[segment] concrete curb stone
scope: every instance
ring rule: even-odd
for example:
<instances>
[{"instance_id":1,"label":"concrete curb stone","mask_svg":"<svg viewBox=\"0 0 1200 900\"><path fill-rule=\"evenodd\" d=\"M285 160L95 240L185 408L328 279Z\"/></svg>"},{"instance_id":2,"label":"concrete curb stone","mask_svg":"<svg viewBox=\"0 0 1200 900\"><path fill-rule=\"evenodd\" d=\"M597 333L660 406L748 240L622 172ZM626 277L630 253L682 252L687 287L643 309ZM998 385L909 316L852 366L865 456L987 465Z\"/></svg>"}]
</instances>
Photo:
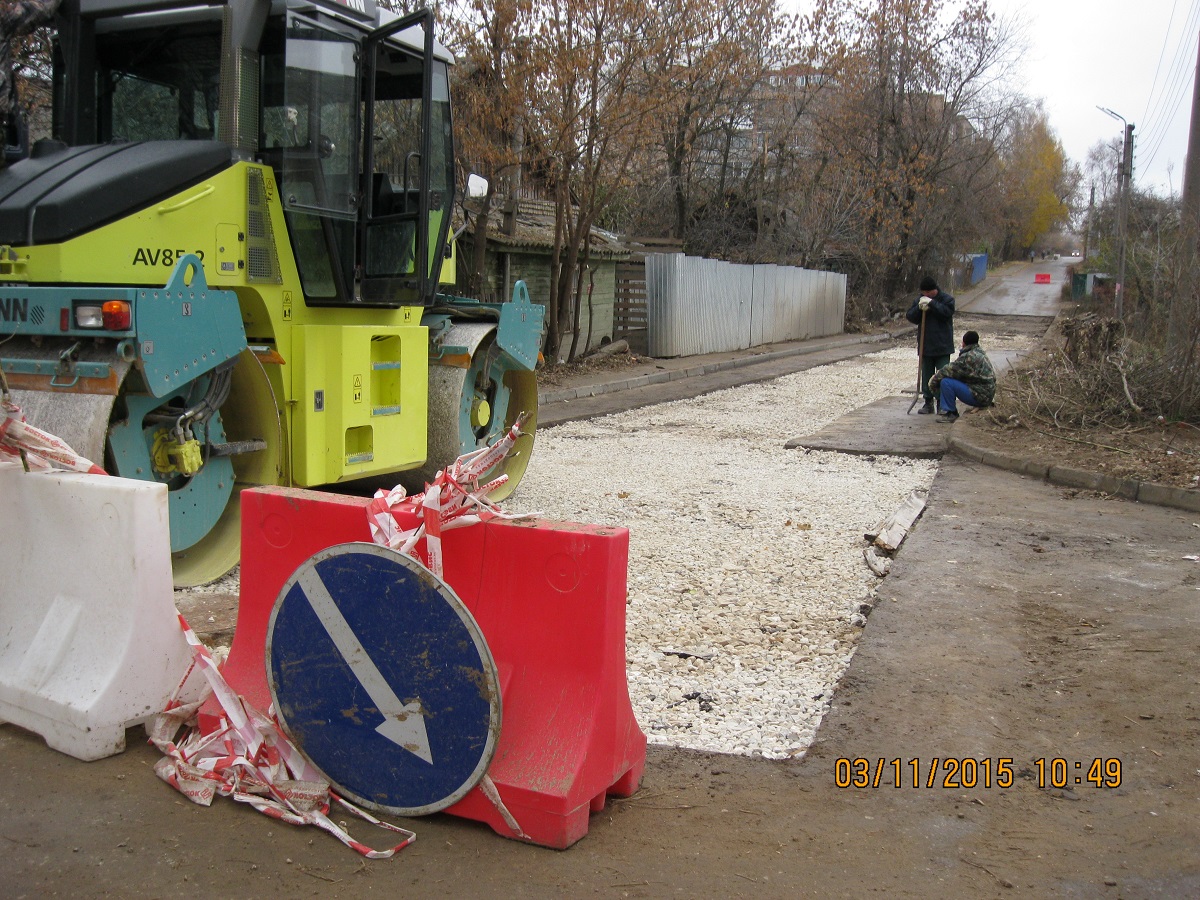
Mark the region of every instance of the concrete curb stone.
<instances>
[{"instance_id":1,"label":"concrete curb stone","mask_svg":"<svg viewBox=\"0 0 1200 900\"><path fill-rule=\"evenodd\" d=\"M1048 480L1048 474L1049 468L1048 464L1042 463L1030 459L1028 460L1021 460L1018 471L1023 474L1038 478L1042 480Z\"/></svg>"},{"instance_id":2,"label":"concrete curb stone","mask_svg":"<svg viewBox=\"0 0 1200 900\"><path fill-rule=\"evenodd\" d=\"M915 328L905 328L894 332L857 336L847 340L832 340L815 345L804 346L733 358L726 360L647 374L605 383L601 385L585 385L542 392L538 403L545 404L566 401L692 377L710 374L728 369L763 363L791 356L803 355L820 351L832 346L892 342L915 332Z\"/></svg>"},{"instance_id":3,"label":"concrete curb stone","mask_svg":"<svg viewBox=\"0 0 1200 900\"><path fill-rule=\"evenodd\" d=\"M1049 465L976 445L952 435L947 443L949 450L967 459L997 468L1038 478L1052 484L1099 492L1124 499L1200 513L1200 492L1131 479L1094 473L1063 466Z\"/></svg>"},{"instance_id":4,"label":"concrete curb stone","mask_svg":"<svg viewBox=\"0 0 1200 900\"><path fill-rule=\"evenodd\" d=\"M1071 487L1078 487L1128 499L1137 499L1139 482L1133 479L1122 479L1114 476L1080 470L1062 466L1051 466L1048 471L1047 479L1053 483Z\"/></svg>"},{"instance_id":5,"label":"concrete curb stone","mask_svg":"<svg viewBox=\"0 0 1200 900\"><path fill-rule=\"evenodd\" d=\"M1148 482L1138 484L1137 501L1151 504L1172 507L1194 512L1200 512L1200 493L1191 490L1172 487Z\"/></svg>"}]
</instances>

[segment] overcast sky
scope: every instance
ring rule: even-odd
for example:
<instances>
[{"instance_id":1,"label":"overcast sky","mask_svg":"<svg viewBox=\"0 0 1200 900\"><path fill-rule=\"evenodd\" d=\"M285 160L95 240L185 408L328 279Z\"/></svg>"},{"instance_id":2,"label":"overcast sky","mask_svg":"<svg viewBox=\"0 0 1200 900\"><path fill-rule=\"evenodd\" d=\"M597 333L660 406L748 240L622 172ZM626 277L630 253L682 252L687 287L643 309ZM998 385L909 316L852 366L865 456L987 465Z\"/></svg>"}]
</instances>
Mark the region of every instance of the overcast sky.
<instances>
[{"instance_id":1,"label":"overcast sky","mask_svg":"<svg viewBox=\"0 0 1200 900\"><path fill-rule=\"evenodd\" d=\"M1184 171L1200 28L1200 0L989 0L989 5L1001 15L1014 15L1024 24L1028 50L1021 62L1024 76L1021 90L1029 96L1042 98L1049 119L1069 157L1082 166L1090 147L1100 140L1123 137L1123 124L1095 108L1105 106L1135 125L1134 180L1138 188L1180 193Z\"/></svg>"}]
</instances>

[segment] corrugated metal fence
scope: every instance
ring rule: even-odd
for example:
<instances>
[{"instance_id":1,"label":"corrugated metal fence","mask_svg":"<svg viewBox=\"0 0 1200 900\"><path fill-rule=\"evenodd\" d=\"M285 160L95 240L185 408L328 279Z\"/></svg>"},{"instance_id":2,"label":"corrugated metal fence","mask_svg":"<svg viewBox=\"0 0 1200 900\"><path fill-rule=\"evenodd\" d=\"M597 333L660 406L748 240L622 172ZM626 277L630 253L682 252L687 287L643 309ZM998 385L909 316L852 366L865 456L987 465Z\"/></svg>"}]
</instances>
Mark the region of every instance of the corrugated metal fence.
<instances>
[{"instance_id":1,"label":"corrugated metal fence","mask_svg":"<svg viewBox=\"0 0 1200 900\"><path fill-rule=\"evenodd\" d=\"M646 275L649 355L657 357L673 357L742 349L763 344L838 334L843 331L846 295L846 275L774 265L745 265L674 254L647 254Z\"/></svg>"}]
</instances>

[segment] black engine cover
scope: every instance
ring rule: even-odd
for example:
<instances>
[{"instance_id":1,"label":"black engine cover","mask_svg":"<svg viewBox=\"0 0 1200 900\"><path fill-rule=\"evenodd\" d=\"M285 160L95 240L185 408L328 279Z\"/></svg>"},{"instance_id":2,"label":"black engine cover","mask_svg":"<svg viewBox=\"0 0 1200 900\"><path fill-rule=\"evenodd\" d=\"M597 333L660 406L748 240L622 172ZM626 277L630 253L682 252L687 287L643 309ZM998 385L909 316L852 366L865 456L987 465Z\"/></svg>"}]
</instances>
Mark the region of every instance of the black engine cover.
<instances>
[{"instance_id":1,"label":"black engine cover","mask_svg":"<svg viewBox=\"0 0 1200 900\"><path fill-rule=\"evenodd\" d=\"M47 141L36 144L30 157L0 171L0 244L23 246L61 242L118 219L194 185L232 165L233 158L230 146L218 141L156 141L68 147L58 142Z\"/></svg>"}]
</instances>

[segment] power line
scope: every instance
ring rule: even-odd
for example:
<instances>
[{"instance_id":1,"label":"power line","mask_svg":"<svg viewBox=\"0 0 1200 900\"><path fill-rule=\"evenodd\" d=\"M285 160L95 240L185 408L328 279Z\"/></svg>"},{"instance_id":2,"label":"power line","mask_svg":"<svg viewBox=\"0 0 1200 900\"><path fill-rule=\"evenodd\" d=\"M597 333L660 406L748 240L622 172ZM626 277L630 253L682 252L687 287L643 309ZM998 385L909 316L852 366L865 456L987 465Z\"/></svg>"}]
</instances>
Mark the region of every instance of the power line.
<instances>
[{"instance_id":1,"label":"power line","mask_svg":"<svg viewBox=\"0 0 1200 900\"><path fill-rule=\"evenodd\" d=\"M1171 91L1171 85L1177 83L1183 71L1189 68L1193 55L1190 48L1191 38L1196 32L1197 22L1200 18L1200 3L1194 0L1176 43L1171 63L1161 89L1156 98L1153 94L1148 98L1147 109L1142 120L1150 127L1158 121L1158 112L1164 101ZM1170 30L1164 38L1165 42L1170 40Z\"/></svg>"},{"instance_id":2,"label":"power line","mask_svg":"<svg viewBox=\"0 0 1200 900\"><path fill-rule=\"evenodd\" d=\"M1169 95L1164 94L1166 104L1161 117L1150 132L1144 135L1143 140L1148 155L1146 166L1150 165L1167 138L1176 115L1187 99L1188 91L1195 75L1195 67L1194 63L1191 71L1184 70L1171 88ZM1193 78L1188 78L1189 73Z\"/></svg>"},{"instance_id":3,"label":"power line","mask_svg":"<svg viewBox=\"0 0 1200 900\"><path fill-rule=\"evenodd\" d=\"M1177 4L1177 0L1173 0L1171 13L1168 24L1168 30L1164 33L1163 44L1160 53L1151 87L1150 94L1147 99L1147 106L1143 113L1142 120L1147 121L1149 114L1149 106L1150 102L1153 98L1155 89L1157 86L1158 76L1162 63L1174 18L1176 8Z\"/></svg>"},{"instance_id":4,"label":"power line","mask_svg":"<svg viewBox=\"0 0 1200 900\"><path fill-rule=\"evenodd\" d=\"M1161 116L1150 126L1143 130L1144 139L1148 146L1153 144L1155 149L1162 143L1168 133L1181 104L1194 78L1194 62L1192 70L1184 70L1171 86L1168 94L1163 94L1163 107Z\"/></svg>"},{"instance_id":5,"label":"power line","mask_svg":"<svg viewBox=\"0 0 1200 900\"><path fill-rule=\"evenodd\" d=\"M1153 133L1165 129L1171 122L1171 114L1181 91L1186 88L1194 69L1194 58L1190 66L1180 66L1178 70L1173 73L1169 84L1165 85L1156 104L1155 116L1147 121L1144 130L1148 133ZM1188 54L1194 57L1194 52Z\"/></svg>"},{"instance_id":6,"label":"power line","mask_svg":"<svg viewBox=\"0 0 1200 900\"><path fill-rule=\"evenodd\" d=\"M1197 28L1200 23L1200 0L1194 0L1177 43L1171 64L1162 89L1156 100L1153 95L1148 99L1147 110L1143 118L1143 131L1149 134L1162 127L1162 123L1168 118L1163 111L1171 105L1168 98L1178 93L1180 83L1194 64L1194 54L1192 50L1192 36L1197 34ZM1169 40L1169 31L1164 40Z\"/></svg>"},{"instance_id":7,"label":"power line","mask_svg":"<svg viewBox=\"0 0 1200 900\"><path fill-rule=\"evenodd\" d=\"M1196 76L1193 38L1197 35L1197 23L1200 19L1200 0L1194 0L1177 43L1174 56L1166 78L1156 101L1152 93L1148 100L1141 143L1145 147L1143 171L1147 170L1153 162L1168 136L1176 116L1186 97L1188 88ZM1169 37L1170 27L1164 41L1164 50ZM1157 86L1158 76L1156 71L1155 82Z\"/></svg>"}]
</instances>

